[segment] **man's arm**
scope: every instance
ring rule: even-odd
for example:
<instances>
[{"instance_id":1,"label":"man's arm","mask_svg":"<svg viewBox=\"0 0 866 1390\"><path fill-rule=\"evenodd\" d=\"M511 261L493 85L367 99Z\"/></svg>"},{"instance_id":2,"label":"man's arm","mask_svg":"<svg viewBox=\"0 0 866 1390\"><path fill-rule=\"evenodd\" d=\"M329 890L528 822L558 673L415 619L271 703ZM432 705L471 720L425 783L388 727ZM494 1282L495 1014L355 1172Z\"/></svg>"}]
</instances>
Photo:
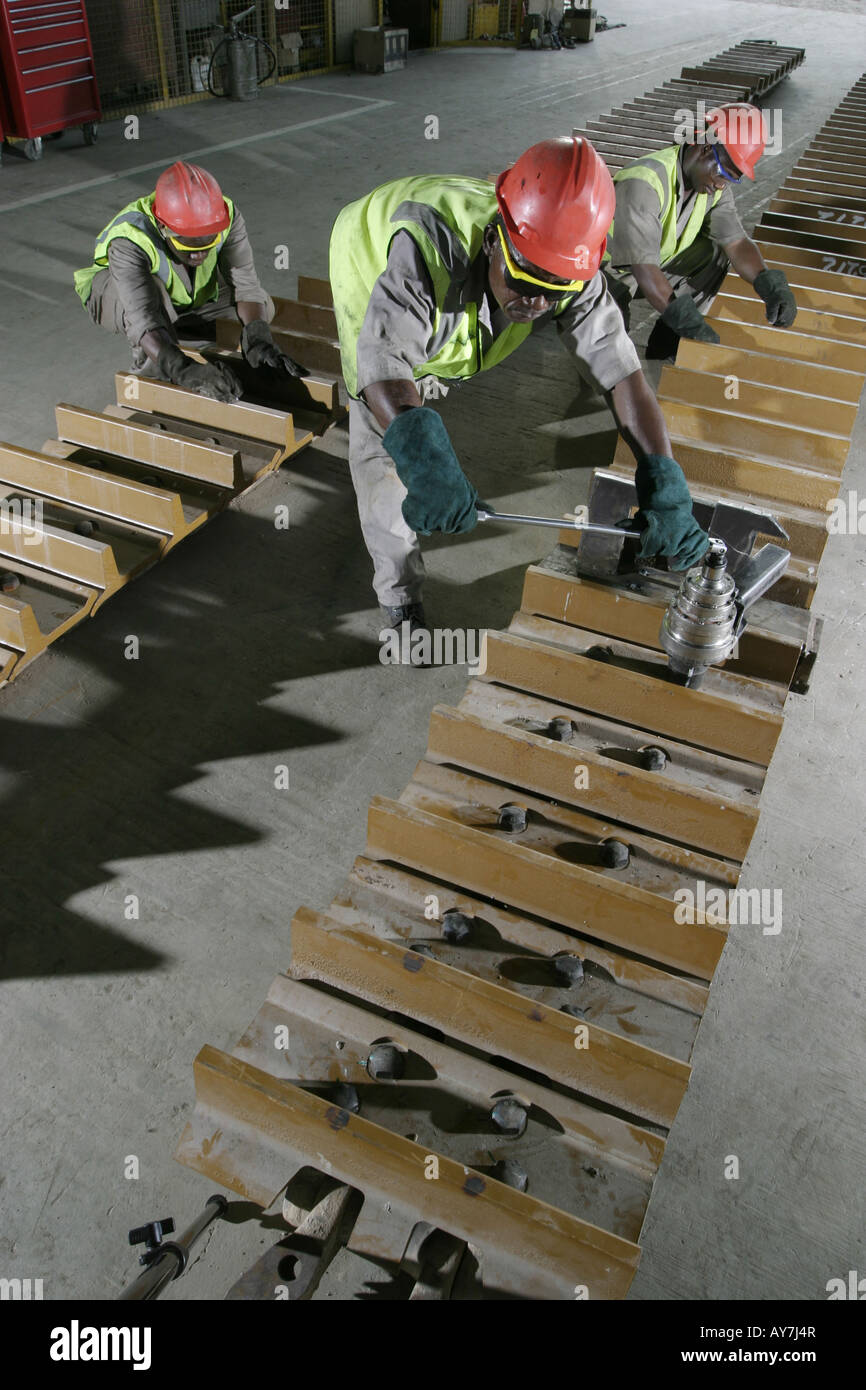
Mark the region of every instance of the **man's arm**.
<instances>
[{"instance_id":1,"label":"man's arm","mask_svg":"<svg viewBox=\"0 0 866 1390\"><path fill-rule=\"evenodd\" d=\"M744 235L738 240L724 244L724 249L734 270L749 284L753 284L758 275L767 267L755 242L749 236Z\"/></svg>"},{"instance_id":2,"label":"man's arm","mask_svg":"<svg viewBox=\"0 0 866 1390\"><path fill-rule=\"evenodd\" d=\"M364 388L362 394L364 400L384 432L399 413L423 405L422 401L413 380L405 379L375 381Z\"/></svg>"},{"instance_id":3,"label":"man's arm","mask_svg":"<svg viewBox=\"0 0 866 1390\"><path fill-rule=\"evenodd\" d=\"M218 267L225 281L232 289L241 321L247 323L259 318L265 318L269 296L259 281L255 268L252 247L242 213L236 208L231 229L218 255ZM246 317L240 313L242 306L247 313Z\"/></svg>"},{"instance_id":4,"label":"man's arm","mask_svg":"<svg viewBox=\"0 0 866 1390\"><path fill-rule=\"evenodd\" d=\"M667 277L658 265L643 263L635 263L630 268L639 288L647 302L660 313L664 312L674 295L673 287Z\"/></svg>"},{"instance_id":5,"label":"man's arm","mask_svg":"<svg viewBox=\"0 0 866 1390\"><path fill-rule=\"evenodd\" d=\"M745 234L741 239L725 245L725 250L734 269L746 282L752 285L756 293L765 303L767 320L772 326L789 327L795 320L797 312L796 299L788 284L786 274L778 267L768 268L756 244Z\"/></svg>"},{"instance_id":6,"label":"man's arm","mask_svg":"<svg viewBox=\"0 0 866 1390\"><path fill-rule=\"evenodd\" d=\"M582 376L603 393L620 432L636 459L635 482L639 508L637 521L644 534L641 544L642 555L664 554L672 566L681 569L697 562L705 551L709 539L694 519L690 494L682 471L671 455L671 443L660 407L642 372L635 350L625 331L621 316L600 275L598 287L591 283L584 292L557 320L561 335L575 359Z\"/></svg>"},{"instance_id":7,"label":"man's arm","mask_svg":"<svg viewBox=\"0 0 866 1390\"><path fill-rule=\"evenodd\" d=\"M652 455L671 457L671 445L664 418L655 396L645 379L642 370L638 369L615 385L605 397L616 421L618 430L638 461L643 457Z\"/></svg>"}]
</instances>

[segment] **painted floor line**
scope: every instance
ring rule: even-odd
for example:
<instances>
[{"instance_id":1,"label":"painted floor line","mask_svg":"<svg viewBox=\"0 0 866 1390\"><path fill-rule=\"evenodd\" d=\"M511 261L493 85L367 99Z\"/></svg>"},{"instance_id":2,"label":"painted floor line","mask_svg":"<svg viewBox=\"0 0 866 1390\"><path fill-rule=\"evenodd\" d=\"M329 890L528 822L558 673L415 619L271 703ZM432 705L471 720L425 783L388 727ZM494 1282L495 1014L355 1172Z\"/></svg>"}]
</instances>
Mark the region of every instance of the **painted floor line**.
<instances>
[{"instance_id":1,"label":"painted floor line","mask_svg":"<svg viewBox=\"0 0 866 1390\"><path fill-rule=\"evenodd\" d=\"M205 158L213 154L236 149L261 141L269 140L333 122L351 120L380 108L391 106L394 102L383 99L356 110L333 113L327 116L294 123L271 131L263 132L179 153L176 157L191 160ZM5 213L51 201L110 183L114 181L165 167L167 158L164 154L159 159L113 172L103 176L41 193L0 206L0 213Z\"/></svg>"}]
</instances>

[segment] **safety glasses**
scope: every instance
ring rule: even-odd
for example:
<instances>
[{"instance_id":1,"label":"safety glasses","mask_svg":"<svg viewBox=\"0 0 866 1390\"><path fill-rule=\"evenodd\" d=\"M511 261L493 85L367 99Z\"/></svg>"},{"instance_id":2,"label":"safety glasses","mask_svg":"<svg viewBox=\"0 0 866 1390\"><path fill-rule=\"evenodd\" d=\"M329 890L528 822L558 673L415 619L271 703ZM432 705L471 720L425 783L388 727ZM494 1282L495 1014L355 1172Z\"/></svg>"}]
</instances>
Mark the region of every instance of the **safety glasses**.
<instances>
[{"instance_id":1,"label":"safety glasses","mask_svg":"<svg viewBox=\"0 0 866 1390\"><path fill-rule=\"evenodd\" d=\"M542 290L545 298L552 301L557 301L582 289L585 281L574 281L563 284L555 284L539 279L520 269L513 260L501 225L496 223L505 263L505 277L511 288L527 296L526 284L535 286Z\"/></svg>"},{"instance_id":2,"label":"safety glasses","mask_svg":"<svg viewBox=\"0 0 866 1390\"><path fill-rule=\"evenodd\" d=\"M175 250L186 253L208 252L221 247L225 241L227 234L227 230L222 231L209 241L201 241L197 244L187 244L166 230L166 238Z\"/></svg>"},{"instance_id":3,"label":"safety glasses","mask_svg":"<svg viewBox=\"0 0 866 1390\"><path fill-rule=\"evenodd\" d=\"M712 155L719 173L726 181L733 183L738 183L742 181L742 175L736 176L731 174L727 171L722 163L715 145L709 145L708 147Z\"/></svg>"}]
</instances>

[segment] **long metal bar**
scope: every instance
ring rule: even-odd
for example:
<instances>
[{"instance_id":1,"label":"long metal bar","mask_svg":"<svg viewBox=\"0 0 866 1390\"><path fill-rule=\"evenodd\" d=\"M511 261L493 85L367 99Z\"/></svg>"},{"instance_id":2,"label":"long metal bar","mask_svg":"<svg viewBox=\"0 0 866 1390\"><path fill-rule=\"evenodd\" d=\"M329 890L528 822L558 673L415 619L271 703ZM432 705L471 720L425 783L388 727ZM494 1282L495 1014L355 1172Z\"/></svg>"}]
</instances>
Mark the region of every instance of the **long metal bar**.
<instances>
[{"instance_id":1,"label":"long metal bar","mask_svg":"<svg viewBox=\"0 0 866 1390\"><path fill-rule=\"evenodd\" d=\"M674 905L641 888L600 879L597 872L412 806L376 796L371 803L368 814L367 853L453 883L456 876L460 888L487 896L513 909L528 912L635 953L657 964L673 967L701 980L710 980L723 948L725 932L719 924L683 925L674 921Z\"/></svg>"},{"instance_id":2,"label":"long metal bar","mask_svg":"<svg viewBox=\"0 0 866 1390\"><path fill-rule=\"evenodd\" d=\"M271 444L285 452L290 452L294 443L293 419L291 413L255 405L240 401L229 404L212 400L170 383L119 373L115 376L116 401L119 405L170 417L238 435L246 435L253 439Z\"/></svg>"},{"instance_id":3,"label":"long metal bar","mask_svg":"<svg viewBox=\"0 0 866 1390\"><path fill-rule=\"evenodd\" d=\"M240 454L194 442L181 436L135 424L123 422L95 412L60 403L55 409L58 437L71 443L104 451L207 482L234 491L243 485Z\"/></svg>"},{"instance_id":4,"label":"long metal bar","mask_svg":"<svg viewBox=\"0 0 866 1390\"><path fill-rule=\"evenodd\" d=\"M751 804L721 803L718 794L694 787L684 788L660 772L645 771L582 747L577 758L573 748L528 730L515 729L438 705L433 711L428 738L428 757L489 775L507 783L523 786L566 805L571 804L712 853L742 862L757 824L758 810L752 797ZM585 775L576 779L576 762L585 770Z\"/></svg>"},{"instance_id":5,"label":"long metal bar","mask_svg":"<svg viewBox=\"0 0 866 1390\"><path fill-rule=\"evenodd\" d=\"M177 494L152 486L127 480L96 469L50 457L33 451L0 444L0 482L30 490L35 495L73 504L87 511L106 515L180 539L188 531L181 501Z\"/></svg>"},{"instance_id":6,"label":"long metal bar","mask_svg":"<svg viewBox=\"0 0 866 1390\"><path fill-rule=\"evenodd\" d=\"M587 708L634 725L739 758L767 766L781 730L781 715L769 710L746 710L722 697L683 688L642 673L624 669L573 652L541 645L509 633L488 633L483 677L551 697L575 708Z\"/></svg>"},{"instance_id":7,"label":"long metal bar","mask_svg":"<svg viewBox=\"0 0 866 1390\"><path fill-rule=\"evenodd\" d=\"M420 1219L480 1246L485 1256L485 1286L529 1298L572 1299L576 1283L586 1284L592 1298L623 1298L632 1280L640 1253L635 1245L472 1170L442 1154L435 1154L437 1181L426 1180L430 1156L425 1148L282 1080L205 1045L194 1063L197 1103L195 1117L183 1135L177 1157L261 1205L268 1205L292 1172L307 1166L326 1170L338 1180L363 1191L369 1199L356 1224L356 1232L381 1212L380 1252L399 1260L411 1231Z\"/></svg>"},{"instance_id":8,"label":"long metal bar","mask_svg":"<svg viewBox=\"0 0 866 1390\"><path fill-rule=\"evenodd\" d=\"M197 1242L215 1219L224 1213L228 1205L226 1198L220 1193L209 1198L202 1213L173 1241L165 1241L161 1247L161 1253L155 1256L144 1270L118 1297L118 1301L151 1301L157 1298L167 1285L182 1274L187 1265L188 1257Z\"/></svg>"},{"instance_id":9,"label":"long metal bar","mask_svg":"<svg viewBox=\"0 0 866 1390\"><path fill-rule=\"evenodd\" d=\"M576 530L628 537L639 538L641 533L637 531L604 526L575 519L571 520L566 516L559 518L551 518L528 515L497 512L487 502L481 502L476 505L477 520L534 525L562 529L566 526Z\"/></svg>"},{"instance_id":10,"label":"long metal bar","mask_svg":"<svg viewBox=\"0 0 866 1390\"><path fill-rule=\"evenodd\" d=\"M735 416L743 421L742 437L748 441L751 419L798 428L817 430L835 437L850 437L857 415L857 405L802 392L792 385L788 388L777 386L767 387L738 376L736 380L736 394L732 392L729 376L705 372L699 375L683 367L666 365L662 371L657 390L659 401L676 401L722 411Z\"/></svg>"},{"instance_id":11,"label":"long metal bar","mask_svg":"<svg viewBox=\"0 0 866 1390\"><path fill-rule=\"evenodd\" d=\"M508 910L457 887L446 888L422 873L359 856L339 893L329 907L328 915L345 927L359 928L411 946L522 994L560 1007L580 996L581 1004L591 1004L593 1018L609 1031L628 1033L621 1019L640 1016L642 1041L668 1055L687 1059L696 1026L708 1000L706 986L562 928ZM475 1061L460 1063L461 1053L434 1056L428 1042L424 1054L440 1076L448 1076L454 1085L480 1087L493 1094L496 1070L491 1066L480 1076ZM491 687L472 681L460 708L491 693ZM564 974L560 968L562 956L577 956L584 964L583 973ZM619 1138L616 1149L633 1164L640 1148ZM469 933L451 931L450 920L458 912ZM523 708L541 703L526 696L515 696ZM431 920L431 903L439 908ZM262 1036L253 1028L251 1038ZM343 1072L346 1080L358 1079Z\"/></svg>"},{"instance_id":12,"label":"long metal bar","mask_svg":"<svg viewBox=\"0 0 866 1390\"><path fill-rule=\"evenodd\" d=\"M706 343L682 338L677 351L676 370L688 370L693 374L706 371L718 376L831 399L856 406L866 379L859 373L807 361L773 356L767 353L733 347L725 343ZM791 266L792 274L787 277L796 291L797 283L795 268Z\"/></svg>"},{"instance_id":13,"label":"long metal bar","mask_svg":"<svg viewBox=\"0 0 866 1390\"><path fill-rule=\"evenodd\" d=\"M301 908L292 922L292 975L296 978L315 978L338 987L350 986L364 998L442 1030L447 1035L548 1075L552 1081L655 1123L669 1127L683 1098L690 1073L689 1066L589 1023L577 1025L586 1031L587 1046L575 1047L575 1020L538 1002L532 1005L514 993L401 946L358 931L341 929L324 915Z\"/></svg>"},{"instance_id":14,"label":"long metal bar","mask_svg":"<svg viewBox=\"0 0 866 1390\"><path fill-rule=\"evenodd\" d=\"M679 434L674 430L672 434L676 457L688 479L715 488L717 494L729 490L764 503L771 509L780 502L826 511L827 504L839 494L839 473L784 464L781 460L761 459L746 449L741 452L723 448L720 444ZM634 467L634 459L624 441L619 441L614 456L615 462Z\"/></svg>"},{"instance_id":15,"label":"long metal bar","mask_svg":"<svg viewBox=\"0 0 866 1390\"><path fill-rule=\"evenodd\" d=\"M673 400L664 400L663 412L670 431L676 435L721 448L741 449L766 460L795 463L804 469L841 475L850 447L850 437L816 429L812 430L755 418L733 415L722 409L715 409Z\"/></svg>"}]
</instances>

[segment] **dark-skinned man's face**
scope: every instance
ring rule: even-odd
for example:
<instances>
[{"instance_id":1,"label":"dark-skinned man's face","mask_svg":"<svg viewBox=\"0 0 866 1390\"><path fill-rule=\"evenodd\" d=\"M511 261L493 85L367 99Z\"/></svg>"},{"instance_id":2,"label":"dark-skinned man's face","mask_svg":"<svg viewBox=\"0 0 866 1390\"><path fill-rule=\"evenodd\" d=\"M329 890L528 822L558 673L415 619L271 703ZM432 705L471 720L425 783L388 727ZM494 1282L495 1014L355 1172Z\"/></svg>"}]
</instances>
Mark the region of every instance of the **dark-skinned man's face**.
<instances>
[{"instance_id":1,"label":"dark-skinned man's face","mask_svg":"<svg viewBox=\"0 0 866 1390\"><path fill-rule=\"evenodd\" d=\"M190 267L195 267L203 263L213 247L215 237L211 235L197 238L178 235L177 239L186 247L202 248L193 250L182 250L177 246L169 229L160 223L160 231L169 244L173 256L185 266Z\"/></svg>"},{"instance_id":2,"label":"dark-skinned man's face","mask_svg":"<svg viewBox=\"0 0 866 1390\"><path fill-rule=\"evenodd\" d=\"M547 313L561 301L561 296L554 293L548 298L542 287L514 280L510 278L495 223L485 229L483 246L488 259L488 279L491 292L502 310L511 321L517 323L529 323ZM511 250L512 259L518 268L540 279L555 283L568 284L543 269L531 265Z\"/></svg>"},{"instance_id":3,"label":"dark-skinned man's face","mask_svg":"<svg viewBox=\"0 0 866 1390\"><path fill-rule=\"evenodd\" d=\"M699 194L722 191L730 183L719 172L714 151L723 167L732 179L739 180L741 174L731 160L725 148L719 141L714 144L694 145L688 147L683 157L683 171L685 180L689 187Z\"/></svg>"}]
</instances>

